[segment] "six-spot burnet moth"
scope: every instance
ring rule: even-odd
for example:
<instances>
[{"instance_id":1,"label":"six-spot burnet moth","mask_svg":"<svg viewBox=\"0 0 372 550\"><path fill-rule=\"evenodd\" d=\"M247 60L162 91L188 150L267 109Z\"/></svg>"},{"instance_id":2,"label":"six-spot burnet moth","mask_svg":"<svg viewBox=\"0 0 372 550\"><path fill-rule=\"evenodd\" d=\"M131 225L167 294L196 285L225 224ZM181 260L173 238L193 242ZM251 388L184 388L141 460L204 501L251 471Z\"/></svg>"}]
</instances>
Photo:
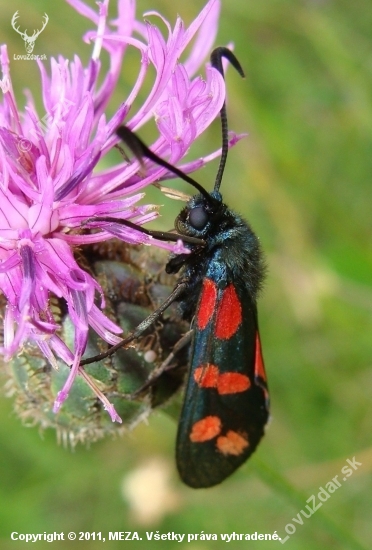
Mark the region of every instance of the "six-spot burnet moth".
<instances>
[{"instance_id":1,"label":"six-spot burnet moth","mask_svg":"<svg viewBox=\"0 0 372 550\"><path fill-rule=\"evenodd\" d=\"M264 269L259 242L249 225L237 214L226 207L219 191L228 151L228 137L226 107L224 102L220 112L222 131L222 151L214 188L211 194L189 176L157 156L136 136L127 127L119 127L117 134L139 160L149 158L195 187L199 193L190 199L175 220L176 233L166 233L138 228L159 239L173 241L181 238L190 253L171 256L166 266L166 273L181 273L173 291L163 304L120 343L101 355L82 361L82 365L104 358L138 337L177 299L182 318L191 322L193 333L190 352L188 380L178 430L176 452L177 467L183 481L192 488L208 487L218 484L235 471L254 451L263 435L269 414L269 398L258 329L256 299L263 279ZM221 46L212 52L210 64L224 76L222 57L227 58L240 74L245 75L233 52ZM108 223L123 223L136 228L131 222L105 218Z\"/></svg>"}]
</instances>

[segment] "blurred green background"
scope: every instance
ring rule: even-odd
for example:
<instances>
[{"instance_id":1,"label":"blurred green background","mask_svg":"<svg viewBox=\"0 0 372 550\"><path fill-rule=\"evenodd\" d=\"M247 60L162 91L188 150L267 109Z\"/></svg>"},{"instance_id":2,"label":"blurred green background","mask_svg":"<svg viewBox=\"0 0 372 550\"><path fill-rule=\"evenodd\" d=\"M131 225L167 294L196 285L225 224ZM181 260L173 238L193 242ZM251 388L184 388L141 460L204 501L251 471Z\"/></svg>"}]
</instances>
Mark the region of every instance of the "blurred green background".
<instances>
[{"instance_id":1,"label":"blurred green background","mask_svg":"<svg viewBox=\"0 0 372 550\"><path fill-rule=\"evenodd\" d=\"M11 400L0 397L0 546L5 549L26 546L9 540L10 533L121 531L138 531L143 541L105 543L113 547L153 548L190 547L186 542L146 542L146 531L189 533L274 533L286 537L285 526L291 522L297 529L284 546L290 549L369 549L372 532L371 480L372 286L371 215L372 130L372 3L368 0L233 0L223 0L218 44L235 43L235 51L247 74L244 81L230 69L227 76L229 122L232 130L250 133L230 153L222 189L226 202L250 220L267 254L268 276L259 304L261 334L272 399L272 418L265 437L253 459L219 487L196 491L183 486L178 480L173 459L176 423L159 411L129 435L71 451L57 444L55 434L23 427L13 413ZM24 53L24 44L9 23L17 8L30 29L38 26L45 11L49 16L49 24L37 40L34 53L70 57L77 52L86 62L92 49L80 41L83 32L93 27L61 0L57 2L19 0L1 5L1 43L7 42L10 56ZM205 3L200 1L141 0L138 4L138 17L146 10L158 10L173 23L178 12L189 25ZM19 103L23 107L23 89L30 88L37 98L40 89L38 71L33 62L11 61L12 78ZM343 485L301 526L292 520L306 505L306 501L337 474ZM199 140L195 156L218 148L220 128L217 123ZM167 204L159 227L171 227L179 205L154 193L150 200ZM112 112L129 91L137 69L126 71L111 103ZM195 175L210 190L217 162ZM363 464L343 482L341 468L354 457ZM201 541L190 543L193 549L222 549L226 543ZM264 549L281 543L259 541L250 546ZM155 494L159 499L152 514L145 507ZM64 548L81 548L82 542L64 544ZM231 542L232 547L243 548L250 542ZM102 547L103 542L90 543L90 548ZM140 504L136 508L132 486Z\"/></svg>"}]
</instances>

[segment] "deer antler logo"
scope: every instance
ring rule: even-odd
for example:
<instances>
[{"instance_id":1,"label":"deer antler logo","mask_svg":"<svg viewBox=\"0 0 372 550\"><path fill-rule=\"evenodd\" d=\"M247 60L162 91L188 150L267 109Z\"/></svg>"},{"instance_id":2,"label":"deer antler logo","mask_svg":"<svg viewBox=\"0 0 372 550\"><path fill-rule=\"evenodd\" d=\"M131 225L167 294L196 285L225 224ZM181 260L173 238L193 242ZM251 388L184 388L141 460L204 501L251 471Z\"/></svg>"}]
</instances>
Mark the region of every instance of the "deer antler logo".
<instances>
[{"instance_id":1,"label":"deer antler logo","mask_svg":"<svg viewBox=\"0 0 372 550\"><path fill-rule=\"evenodd\" d=\"M43 17L43 27L39 30L34 30L32 36L27 36L27 28L24 32L20 31L19 27L16 27L16 23L19 16L17 10L14 14L11 21L12 26L15 31L20 34L25 43L26 53L32 53L35 45L35 41L46 26L49 20L49 16L45 13Z\"/></svg>"}]
</instances>

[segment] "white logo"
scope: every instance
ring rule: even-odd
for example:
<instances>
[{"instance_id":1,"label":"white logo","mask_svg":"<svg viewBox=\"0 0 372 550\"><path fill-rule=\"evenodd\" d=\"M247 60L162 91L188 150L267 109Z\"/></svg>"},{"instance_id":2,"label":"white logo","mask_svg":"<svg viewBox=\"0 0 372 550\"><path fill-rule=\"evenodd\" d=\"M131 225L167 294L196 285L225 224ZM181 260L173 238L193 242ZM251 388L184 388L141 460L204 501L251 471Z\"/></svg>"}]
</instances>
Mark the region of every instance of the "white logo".
<instances>
[{"instance_id":1,"label":"white logo","mask_svg":"<svg viewBox=\"0 0 372 550\"><path fill-rule=\"evenodd\" d=\"M19 27L16 27L16 21L18 18L18 9L14 14L11 21L12 26L15 31L20 34L25 43L26 52L30 54L32 53L35 45L35 41L46 26L49 20L48 16L45 12L43 19L43 27L39 30L34 30L32 36L27 36L27 29L23 32L19 30Z\"/></svg>"}]
</instances>

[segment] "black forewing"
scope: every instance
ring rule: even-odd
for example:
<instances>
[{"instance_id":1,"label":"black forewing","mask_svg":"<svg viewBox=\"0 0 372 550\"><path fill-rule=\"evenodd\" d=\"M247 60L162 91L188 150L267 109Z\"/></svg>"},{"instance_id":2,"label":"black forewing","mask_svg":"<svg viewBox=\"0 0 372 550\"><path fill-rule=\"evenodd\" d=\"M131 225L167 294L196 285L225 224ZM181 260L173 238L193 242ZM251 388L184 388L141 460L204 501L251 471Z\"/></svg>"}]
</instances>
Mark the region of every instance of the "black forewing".
<instances>
[{"instance_id":1,"label":"black forewing","mask_svg":"<svg viewBox=\"0 0 372 550\"><path fill-rule=\"evenodd\" d=\"M200 331L195 321L194 336L191 354L191 364L183 406L178 429L176 455L179 473L185 483L195 488L212 486L221 482L238 468L254 451L263 435L268 416L267 390L266 381L257 375L256 355L261 353L256 347L259 341L256 306L247 292L235 287L242 309L242 321L234 335L228 339L219 339L215 337L218 307L224 290L217 290L217 300L213 315L205 328ZM189 437L194 423L208 416L216 416L220 418L222 426L221 436L225 435L231 430L247 438L250 444L238 455L224 454L219 451L216 444L216 438L202 442L192 442ZM245 391L237 393L219 395L216 388L202 388L195 382L194 375L196 368L210 364L218 366L220 373L233 372L248 376L251 386ZM200 306L200 299L196 314L197 320Z\"/></svg>"}]
</instances>

